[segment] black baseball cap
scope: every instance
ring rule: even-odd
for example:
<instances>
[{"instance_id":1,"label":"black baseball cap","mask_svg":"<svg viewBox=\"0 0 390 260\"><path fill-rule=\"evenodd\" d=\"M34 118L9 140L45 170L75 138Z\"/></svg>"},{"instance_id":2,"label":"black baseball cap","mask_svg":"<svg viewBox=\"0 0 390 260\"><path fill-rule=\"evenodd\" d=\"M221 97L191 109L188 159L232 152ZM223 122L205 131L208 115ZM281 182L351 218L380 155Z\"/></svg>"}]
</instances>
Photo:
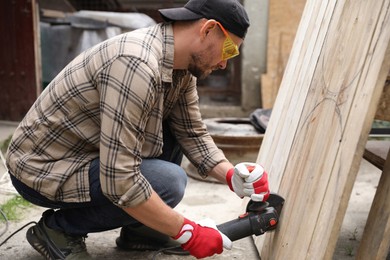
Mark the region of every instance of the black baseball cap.
<instances>
[{"instance_id":1,"label":"black baseball cap","mask_svg":"<svg viewBox=\"0 0 390 260\"><path fill-rule=\"evenodd\" d=\"M244 8L238 0L189 0L184 7L163 9L158 10L166 22L167 21L174 21L195 20L203 18L210 19L214 19L222 24L225 29L241 38L245 38L246 33L249 26L249 18Z\"/></svg>"}]
</instances>

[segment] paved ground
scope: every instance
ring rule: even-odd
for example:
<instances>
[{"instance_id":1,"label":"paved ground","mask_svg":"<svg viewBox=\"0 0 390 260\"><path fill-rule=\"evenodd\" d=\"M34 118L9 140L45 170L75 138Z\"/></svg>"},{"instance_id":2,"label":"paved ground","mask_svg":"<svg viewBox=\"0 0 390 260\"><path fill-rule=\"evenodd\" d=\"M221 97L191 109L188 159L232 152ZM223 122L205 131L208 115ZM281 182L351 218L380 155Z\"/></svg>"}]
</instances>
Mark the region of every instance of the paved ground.
<instances>
[{"instance_id":1,"label":"paved ground","mask_svg":"<svg viewBox=\"0 0 390 260\"><path fill-rule=\"evenodd\" d=\"M189 188L185 198L177 209L190 219L199 220L208 217L213 219L219 224L231 220L239 214L240 210L241 200L232 196L228 190L224 189L222 185L201 182L189 179ZM127 252L116 249L115 239L118 237L120 229L112 231L94 234L90 234L87 239L87 244L88 250L94 258L99 259L171 259L195 259L190 256L169 256L161 254L156 255L156 252ZM0 259L42 259L38 253L31 247L25 239L26 228L20 232L6 243L0 251ZM247 238L235 242L232 250L226 251L221 255L210 259L259 259L251 238ZM11 224L8 230L7 235L11 233L29 221L38 221L43 210L39 208L35 207L28 210L25 214L22 221ZM210 200L204 201L204 196L209 196ZM0 241L5 240L2 236Z\"/></svg>"},{"instance_id":2,"label":"paved ground","mask_svg":"<svg viewBox=\"0 0 390 260\"><path fill-rule=\"evenodd\" d=\"M380 170L363 160L351 197L334 256L334 260L348 260L353 259L362 234L370 206L380 175ZM219 224L230 220L242 213L243 206L241 201L224 185L196 180L189 178L188 189L182 202L176 209L190 219L197 220L205 218L212 218ZM119 229L107 232L90 235L87 240L87 248L95 259L150 259L163 260L186 259L196 259L190 256L169 256L152 252L125 252L116 248L115 240L119 233ZM32 249L25 239L26 227L9 240L0 250L0 259L30 259L35 260L42 259L36 251ZM225 250L222 255L214 256L208 259L246 259L255 260L260 259L254 245L251 237L234 242L233 249L229 251ZM0 243L9 235L25 224L31 221L38 221L44 209L33 207L25 210L21 221L11 222L5 235L0 237ZM14 126L0 121L0 142L6 138L13 132ZM5 184L0 182L0 203L10 197ZM0 222L0 235L4 229L4 223ZM3 172L0 162L0 179ZM204 200L205 196L209 199Z\"/></svg>"},{"instance_id":3,"label":"paved ground","mask_svg":"<svg viewBox=\"0 0 390 260\"><path fill-rule=\"evenodd\" d=\"M181 203L176 209L188 218L196 221L206 218L211 218L218 224L231 220L241 214L242 207L242 200L229 190L227 186L215 183L199 181L189 178L188 187L185 197ZM119 236L120 229L112 231L94 234L90 234L86 240L88 250L95 259L155 259L159 260L168 259L196 259L191 256L170 256L153 252L130 252L122 251L116 248L115 239ZM25 228L9 240L0 250L0 259L11 259L15 260L24 259L42 259L38 253L29 245L25 238L25 233L28 228ZM215 256L209 259L260 259L254 246L252 238L250 237L235 242L232 251L225 250L222 255ZM33 207L25 210L21 221L15 222L11 222L6 234L0 237L0 243L13 232L25 224L31 221L38 221L44 209L37 207ZM0 121L0 143L10 135L14 130L15 125L6 123ZM4 183L0 184L0 204L13 196L7 191L13 188ZM4 229L4 224L0 222L0 234ZM5 169L1 169L2 164L0 162L0 178Z\"/></svg>"}]
</instances>

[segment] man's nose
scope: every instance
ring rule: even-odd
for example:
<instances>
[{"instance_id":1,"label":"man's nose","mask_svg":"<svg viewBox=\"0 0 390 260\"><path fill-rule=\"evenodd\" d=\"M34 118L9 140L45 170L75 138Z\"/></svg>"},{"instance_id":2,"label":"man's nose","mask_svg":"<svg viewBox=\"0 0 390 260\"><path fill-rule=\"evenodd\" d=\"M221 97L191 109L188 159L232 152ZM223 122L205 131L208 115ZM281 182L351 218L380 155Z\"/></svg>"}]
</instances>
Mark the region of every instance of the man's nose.
<instances>
[{"instance_id":1,"label":"man's nose","mask_svg":"<svg viewBox=\"0 0 390 260\"><path fill-rule=\"evenodd\" d=\"M217 64L219 69L225 69L227 65L227 60L223 60Z\"/></svg>"}]
</instances>

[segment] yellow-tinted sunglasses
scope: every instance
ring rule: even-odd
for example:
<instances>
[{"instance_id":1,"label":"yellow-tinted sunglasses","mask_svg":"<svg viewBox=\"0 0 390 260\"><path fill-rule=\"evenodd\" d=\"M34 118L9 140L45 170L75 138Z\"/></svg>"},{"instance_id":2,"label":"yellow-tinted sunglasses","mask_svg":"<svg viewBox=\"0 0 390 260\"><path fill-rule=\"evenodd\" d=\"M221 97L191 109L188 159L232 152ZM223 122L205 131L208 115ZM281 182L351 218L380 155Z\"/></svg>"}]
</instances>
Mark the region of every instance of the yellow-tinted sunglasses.
<instances>
[{"instance_id":1,"label":"yellow-tinted sunglasses","mask_svg":"<svg viewBox=\"0 0 390 260\"><path fill-rule=\"evenodd\" d=\"M238 47L231 38L221 23L217 22L216 22L220 27L226 38L223 44L222 53L222 59L225 60L230 59L234 57L239 55L239 51Z\"/></svg>"}]
</instances>

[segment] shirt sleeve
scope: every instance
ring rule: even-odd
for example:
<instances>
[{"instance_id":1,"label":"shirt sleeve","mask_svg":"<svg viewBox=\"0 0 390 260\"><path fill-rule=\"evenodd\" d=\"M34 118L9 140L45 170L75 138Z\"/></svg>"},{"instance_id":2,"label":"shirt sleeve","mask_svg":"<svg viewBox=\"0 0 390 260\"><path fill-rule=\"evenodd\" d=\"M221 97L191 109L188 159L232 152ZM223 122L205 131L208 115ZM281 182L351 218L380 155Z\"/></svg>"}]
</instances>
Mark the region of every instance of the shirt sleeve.
<instances>
[{"instance_id":1,"label":"shirt sleeve","mask_svg":"<svg viewBox=\"0 0 390 260\"><path fill-rule=\"evenodd\" d=\"M128 57L119 57L100 74L101 118L100 157L100 180L103 193L112 201L119 206L124 207L134 206L148 199L151 195L152 188L149 183L140 172L141 154L142 146L144 142L144 129L151 112L154 101L156 97L156 90L157 86L153 72L146 64L139 59Z\"/></svg>"},{"instance_id":2,"label":"shirt sleeve","mask_svg":"<svg viewBox=\"0 0 390 260\"><path fill-rule=\"evenodd\" d=\"M186 156L198 170L198 172L204 179L208 174L219 162L228 161L223 153L215 144L202 120L199 105L199 99L196 87L196 79L192 76L188 76L184 78L182 84L187 85L187 87L183 88L183 92L175 107L172 110L170 117L170 122L172 129Z\"/></svg>"}]
</instances>

